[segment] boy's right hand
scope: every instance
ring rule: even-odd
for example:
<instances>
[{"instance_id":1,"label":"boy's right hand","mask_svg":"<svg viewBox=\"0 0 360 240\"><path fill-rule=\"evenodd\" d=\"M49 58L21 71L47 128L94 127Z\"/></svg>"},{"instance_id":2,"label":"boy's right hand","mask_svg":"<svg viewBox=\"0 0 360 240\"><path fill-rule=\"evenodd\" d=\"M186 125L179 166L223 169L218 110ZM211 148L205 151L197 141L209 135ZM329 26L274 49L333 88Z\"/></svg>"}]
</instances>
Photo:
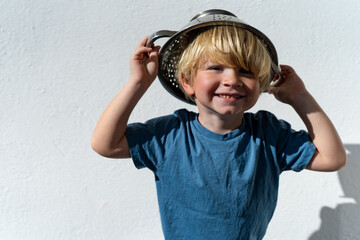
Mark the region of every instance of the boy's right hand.
<instances>
[{"instance_id":1,"label":"boy's right hand","mask_svg":"<svg viewBox=\"0 0 360 240\"><path fill-rule=\"evenodd\" d=\"M102 156L114 158L129 158L130 156L129 147L125 133L129 116L137 103L157 76L159 47L160 46L146 47L148 36L139 43L130 59L130 77L129 79L122 89L107 107L99 120L91 139L91 144L94 150Z\"/></svg>"},{"instance_id":2,"label":"boy's right hand","mask_svg":"<svg viewBox=\"0 0 360 240\"><path fill-rule=\"evenodd\" d=\"M145 37L145 38L141 40L130 59L130 77L129 81L134 81L139 84L147 84L149 87L155 79L157 75L158 71L158 57L160 46L147 47L146 44L149 37Z\"/></svg>"}]
</instances>

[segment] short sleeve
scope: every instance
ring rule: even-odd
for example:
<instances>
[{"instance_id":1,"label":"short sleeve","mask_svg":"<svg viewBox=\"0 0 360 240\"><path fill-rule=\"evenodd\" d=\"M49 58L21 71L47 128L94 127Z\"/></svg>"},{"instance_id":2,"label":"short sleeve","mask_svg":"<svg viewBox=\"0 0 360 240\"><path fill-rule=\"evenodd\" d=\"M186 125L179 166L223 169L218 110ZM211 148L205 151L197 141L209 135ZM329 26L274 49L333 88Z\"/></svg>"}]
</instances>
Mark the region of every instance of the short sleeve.
<instances>
[{"instance_id":1,"label":"short sleeve","mask_svg":"<svg viewBox=\"0 0 360 240\"><path fill-rule=\"evenodd\" d=\"M309 136L307 132L303 130L295 131L287 121L277 119L274 115L269 113L269 119L268 119L271 124L271 133L272 141L277 140L271 144L275 146L275 151L276 157L280 171L284 171L288 170L299 171L303 170L308 165L312 158L316 149Z\"/></svg>"},{"instance_id":2,"label":"short sleeve","mask_svg":"<svg viewBox=\"0 0 360 240\"><path fill-rule=\"evenodd\" d=\"M145 167L151 169L149 170L155 171L162 163L166 158L167 153L170 151L173 146L172 141L176 131L179 127L179 122L176 118L171 115L166 116L150 120L144 123L133 123L128 125L125 132L127 139L130 151L131 156L136 167L140 169Z\"/></svg>"},{"instance_id":3,"label":"short sleeve","mask_svg":"<svg viewBox=\"0 0 360 240\"><path fill-rule=\"evenodd\" d=\"M288 135L287 142L284 146L283 150L281 152L281 158L280 165L282 171L290 170L299 171L303 170L308 165L312 158L316 149L316 148L305 131L302 130L297 132L293 131L291 133L293 134Z\"/></svg>"}]
</instances>

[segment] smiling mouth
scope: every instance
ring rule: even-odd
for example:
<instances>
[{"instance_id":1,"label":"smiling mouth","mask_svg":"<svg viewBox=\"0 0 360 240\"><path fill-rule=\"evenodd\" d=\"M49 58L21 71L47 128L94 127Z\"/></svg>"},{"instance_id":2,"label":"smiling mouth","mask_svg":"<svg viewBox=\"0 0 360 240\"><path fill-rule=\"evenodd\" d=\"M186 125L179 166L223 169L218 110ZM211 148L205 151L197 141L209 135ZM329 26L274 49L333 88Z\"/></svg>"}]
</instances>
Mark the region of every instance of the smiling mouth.
<instances>
[{"instance_id":1,"label":"smiling mouth","mask_svg":"<svg viewBox=\"0 0 360 240\"><path fill-rule=\"evenodd\" d=\"M219 94L215 94L215 96L217 96L221 98L228 99L239 99L243 97L244 96L237 95L233 95Z\"/></svg>"}]
</instances>

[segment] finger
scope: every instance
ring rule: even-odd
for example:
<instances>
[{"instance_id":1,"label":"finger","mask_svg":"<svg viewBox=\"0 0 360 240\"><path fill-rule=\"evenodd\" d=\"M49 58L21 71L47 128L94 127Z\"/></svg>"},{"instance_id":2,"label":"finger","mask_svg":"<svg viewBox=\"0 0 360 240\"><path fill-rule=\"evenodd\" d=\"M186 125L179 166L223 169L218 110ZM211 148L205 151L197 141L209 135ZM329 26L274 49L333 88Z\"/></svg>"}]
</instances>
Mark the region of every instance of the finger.
<instances>
[{"instance_id":1,"label":"finger","mask_svg":"<svg viewBox=\"0 0 360 240\"><path fill-rule=\"evenodd\" d=\"M141 47L146 46L146 44L149 38L149 36L144 37L142 40L141 40L137 46L137 47Z\"/></svg>"},{"instance_id":2,"label":"finger","mask_svg":"<svg viewBox=\"0 0 360 240\"><path fill-rule=\"evenodd\" d=\"M152 47L150 52L148 52L150 57L153 56L157 56L159 54L160 46L154 46Z\"/></svg>"},{"instance_id":3,"label":"finger","mask_svg":"<svg viewBox=\"0 0 360 240\"><path fill-rule=\"evenodd\" d=\"M278 87L271 87L268 89L268 93L271 94L276 95L278 91Z\"/></svg>"},{"instance_id":4,"label":"finger","mask_svg":"<svg viewBox=\"0 0 360 240\"><path fill-rule=\"evenodd\" d=\"M153 51L154 50L150 47L143 46L139 47L134 51L137 53L148 53Z\"/></svg>"},{"instance_id":5,"label":"finger","mask_svg":"<svg viewBox=\"0 0 360 240\"><path fill-rule=\"evenodd\" d=\"M152 48L144 47L145 46L141 47L140 47L136 49L133 55L133 59L136 60L143 60L148 57L148 55L152 50Z\"/></svg>"},{"instance_id":6,"label":"finger","mask_svg":"<svg viewBox=\"0 0 360 240\"><path fill-rule=\"evenodd\" d=\"M291 66L285 65L280 65L282 70L282 73L286 75L290 75L289 76L293 73L295 73L295 71Z\"/></svg>"},{"instance_id":7,"label":"finger","mask_svg":"<svg viewBox=\"0 0 360 240\"><path fill-rule=\"evenodd\" d=\"M277 87L279 87L284 83L285 79L284 75L281 73L278 79L276 79L276 82L271 86L273 87L279 88Z\"/></svg>"},{"instance_id":8,"label":"finger","mask_svg":"<svg viewBox=\"0 0 360 240\"><path fill-rule=\"evenodd\" d=\"M282 70L285 69L292 69L292 67L288 65L282 64L280 64L280 66Z\"/></svg>"}]
</instances>

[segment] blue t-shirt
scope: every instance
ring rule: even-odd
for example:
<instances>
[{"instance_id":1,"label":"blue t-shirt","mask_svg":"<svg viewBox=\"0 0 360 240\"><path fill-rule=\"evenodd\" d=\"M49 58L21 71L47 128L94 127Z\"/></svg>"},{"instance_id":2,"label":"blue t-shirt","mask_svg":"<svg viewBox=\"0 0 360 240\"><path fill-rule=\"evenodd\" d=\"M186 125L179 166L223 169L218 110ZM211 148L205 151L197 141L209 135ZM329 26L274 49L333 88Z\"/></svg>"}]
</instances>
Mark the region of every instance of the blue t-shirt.
<instances>
[{"instance_id":1,"label":"blue t-shirt","mask_svg":"<svg viewBox=\"0 0 360 240\"><path fill-rule=\"evenodd\" d=\"M257 113L245 113L240 127L233 131L223 135L209 131L198 122L196 114L183 109L175 112L171 115L157 118L148 121L144 124L140 123L129 124L126 131L126 135L134 164L138 168L146 167L152 170L155 175L162 226L165 239L227 239L260 239L264 236L266 229L275 209L278 193L279 176L282 171L287 170L299 171L305 168L313 156L315 148L305 131L294 131L288 123L282 120L278 120L273 114L262 110Z\"/></svg>"}]
</instances>

